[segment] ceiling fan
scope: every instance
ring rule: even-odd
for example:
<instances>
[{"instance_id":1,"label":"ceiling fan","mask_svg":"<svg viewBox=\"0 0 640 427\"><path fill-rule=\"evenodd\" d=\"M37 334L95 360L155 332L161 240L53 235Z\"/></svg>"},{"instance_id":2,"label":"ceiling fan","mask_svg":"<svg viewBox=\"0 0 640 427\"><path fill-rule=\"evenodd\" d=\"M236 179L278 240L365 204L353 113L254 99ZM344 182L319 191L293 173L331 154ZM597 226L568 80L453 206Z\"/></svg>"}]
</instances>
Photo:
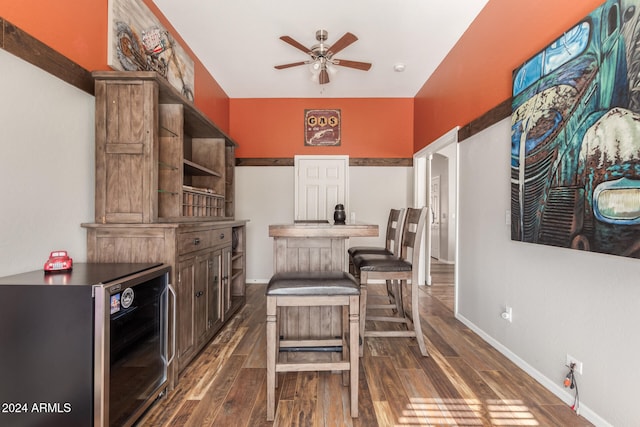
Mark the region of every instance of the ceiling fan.
<instances>
[{"instance_id":1,"label":"ceiling fan","mask_svg":"<svg viewBox=\"0 0 640 427\"><path fill-rule=\"evenodd\" d=\"M348 32L345 34L331 46L325 44L329 33L325 30L317 30L316 37L318 43L310 48L306 47L289 36L283 36L279 38L294 47L306 53L310 56L309 60L274 66L277 69L283 69L307 64L311 66L313 71L318 72L318 80L319 84L325 84L329 83L329 74L327 68L328 65L337 65L356 69L366 71L370 69L372 64L358 61L345 60L334 58L334 55L353 43L358 40L356 36Z\"/></svg>"}]
</instances>

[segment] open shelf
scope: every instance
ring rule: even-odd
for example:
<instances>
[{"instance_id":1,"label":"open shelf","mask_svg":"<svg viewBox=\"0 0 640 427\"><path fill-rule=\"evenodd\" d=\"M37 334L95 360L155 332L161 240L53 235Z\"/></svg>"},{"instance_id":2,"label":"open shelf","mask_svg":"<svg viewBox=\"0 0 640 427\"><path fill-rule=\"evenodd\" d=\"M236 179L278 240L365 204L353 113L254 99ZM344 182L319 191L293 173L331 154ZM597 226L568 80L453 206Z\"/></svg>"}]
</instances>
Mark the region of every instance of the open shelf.
<instances>
[{"instance_id":1,"label":"open shelf","mask_svg":"<svg viewBox=\"0 0 640 427\"><path fill-rule=\"evenodd\" d=\"M198 164L184 158L183 164L184 162L184 172L186 175L199 176L211 176L219 177L223 176L219 173Z\"/></svg>"}]
</instances>

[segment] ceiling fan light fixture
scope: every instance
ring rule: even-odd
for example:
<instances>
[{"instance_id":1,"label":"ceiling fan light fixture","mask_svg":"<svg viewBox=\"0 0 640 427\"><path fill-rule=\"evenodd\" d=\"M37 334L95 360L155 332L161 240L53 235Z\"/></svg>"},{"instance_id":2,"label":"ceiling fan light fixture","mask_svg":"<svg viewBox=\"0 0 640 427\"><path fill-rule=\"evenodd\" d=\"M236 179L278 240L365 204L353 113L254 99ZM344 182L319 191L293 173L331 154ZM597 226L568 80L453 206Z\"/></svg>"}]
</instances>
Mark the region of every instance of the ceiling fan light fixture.
<instances>
[{"instance_id":1,"label":"ceiling fan light fixture","mask_svg":"<svg viewBox=\"0 0 640 427\"><path fill-rule=\"evenodd\" d=\"M318 61L314 61L309 64L309 69L312 74L316 75L320 72L321 66L320 62Z\"/></svg>"},{"instance_id":2,"label":"ceiling fan light fixture","mask_svg":"<svg viewBox=\"0 0 640 427\"><path fill-rule=\"evenodd\" d=\"M309 69L312 74L312 80L317 81L320 85L330 83L330 73L333 77L337 71L333 65L357 69L364 71L368 71L371 67L370 63L333 58L334 54L338 53L353 43L358 40L356 36L347 32L339 39L334 43L330 45L325 45L328 35L327 30L318 30L316 33L316 39L319 43L311 47L310 49L288 36L280 36L281 40L302 51L310 56L310 60L297 62L275 66L276 69L283 69L305 64L309 64Z\"/></svg>"}]
</instances>

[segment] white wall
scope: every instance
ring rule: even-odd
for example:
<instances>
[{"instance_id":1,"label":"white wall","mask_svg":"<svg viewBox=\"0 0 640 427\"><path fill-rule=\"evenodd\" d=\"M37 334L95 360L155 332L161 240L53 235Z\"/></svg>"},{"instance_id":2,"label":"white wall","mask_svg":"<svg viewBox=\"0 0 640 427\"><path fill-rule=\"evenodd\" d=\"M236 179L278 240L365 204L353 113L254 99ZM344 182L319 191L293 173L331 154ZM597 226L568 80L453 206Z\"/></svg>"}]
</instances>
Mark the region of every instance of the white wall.
<instances>
[{"instance_id":1,"label":"white wall","mask_svg":"<svg viewBox=\"0 0 640 427\"><path fill-rule=\"evenodd\" d=\"M75 261L86 261L86 233L79 224L94 221L94 97L0 49L0 67L2 74L0 81L0 201L0 276L42 268L51 250L66 249Z\"/></svg>"},{"instance_id":2,"label":"white wall","mask_svg":"<svg viewBox=\"0 0 640 427\"><path fill-rule=\"evenodd\" d=\"M248 219L247 230L247 246L249 250L247 257L247 282L267 282L273 273L273 241L268 235L268 226L272 224L291 223L294 217L294 167L250 167L236 167L236 219ZM381 231L379 238L350 238L350 245L377 245L384 246L384 233L390 209L394 207L408 207L412 198L412 168L402 167L349 167L349 180L350 212L355 212L357 222L377 223Z\"/></svg>"},{"instance_id":3,"label":"white wall","mask_svg":"<svg viewBox=\"0 0 640 427\"><path fill-rule=\"evenodd\" d=\"M510 119L506 119L470 139L460 142L460 175L458 287L458 317L568 403L574 397L561 386L566 372L565 357L568 353L583 363L583 375L577 375L583 415L597 425L640 426L640 412L636 409L640 371L635 365L640 349L638 327L640 320L640 260L511 241L510 226L505 223L505 215L510 203ZM505 305L513 307L513 324L501 319L500 314Z\"/></svg>"}]
</instances>

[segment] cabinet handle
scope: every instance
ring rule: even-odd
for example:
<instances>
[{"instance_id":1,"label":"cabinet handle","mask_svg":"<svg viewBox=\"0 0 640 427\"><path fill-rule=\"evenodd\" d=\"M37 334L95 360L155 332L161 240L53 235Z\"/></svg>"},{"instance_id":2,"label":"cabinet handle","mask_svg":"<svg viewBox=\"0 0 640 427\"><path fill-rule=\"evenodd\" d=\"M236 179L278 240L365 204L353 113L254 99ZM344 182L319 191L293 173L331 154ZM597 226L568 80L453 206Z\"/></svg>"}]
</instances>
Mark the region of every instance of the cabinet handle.
<instances>
[{"instance_id":1,"label":"cabinet handle","mask_svg":"<svg viewBox=\"0 0 640 427\"><path fill-rule=\"evenodd\" d=\"M195 246L196 245L199 245L200 243L200 238L194 238L193 242Z\"/></svg>"},{"instance_id":2,"label":"cabinet handle","mask_svg":"<svg viewBox=\"0 0 640 427\"><path fill-rule=\"evenodd\" d=\"M205 293L202 291L197 292L195 293L195 297L199 297L203 295Z\"/></svg>"},{"instance_id":3,"label":"cabinet handle","mask_svg":"<svg viewBox=\"0 0 640 427\"><path fill-rule=\"evenodd\" d=\"M224 239L225 235L224 233L220 233L220 239Z\"/></svg>"}]
</instances>

